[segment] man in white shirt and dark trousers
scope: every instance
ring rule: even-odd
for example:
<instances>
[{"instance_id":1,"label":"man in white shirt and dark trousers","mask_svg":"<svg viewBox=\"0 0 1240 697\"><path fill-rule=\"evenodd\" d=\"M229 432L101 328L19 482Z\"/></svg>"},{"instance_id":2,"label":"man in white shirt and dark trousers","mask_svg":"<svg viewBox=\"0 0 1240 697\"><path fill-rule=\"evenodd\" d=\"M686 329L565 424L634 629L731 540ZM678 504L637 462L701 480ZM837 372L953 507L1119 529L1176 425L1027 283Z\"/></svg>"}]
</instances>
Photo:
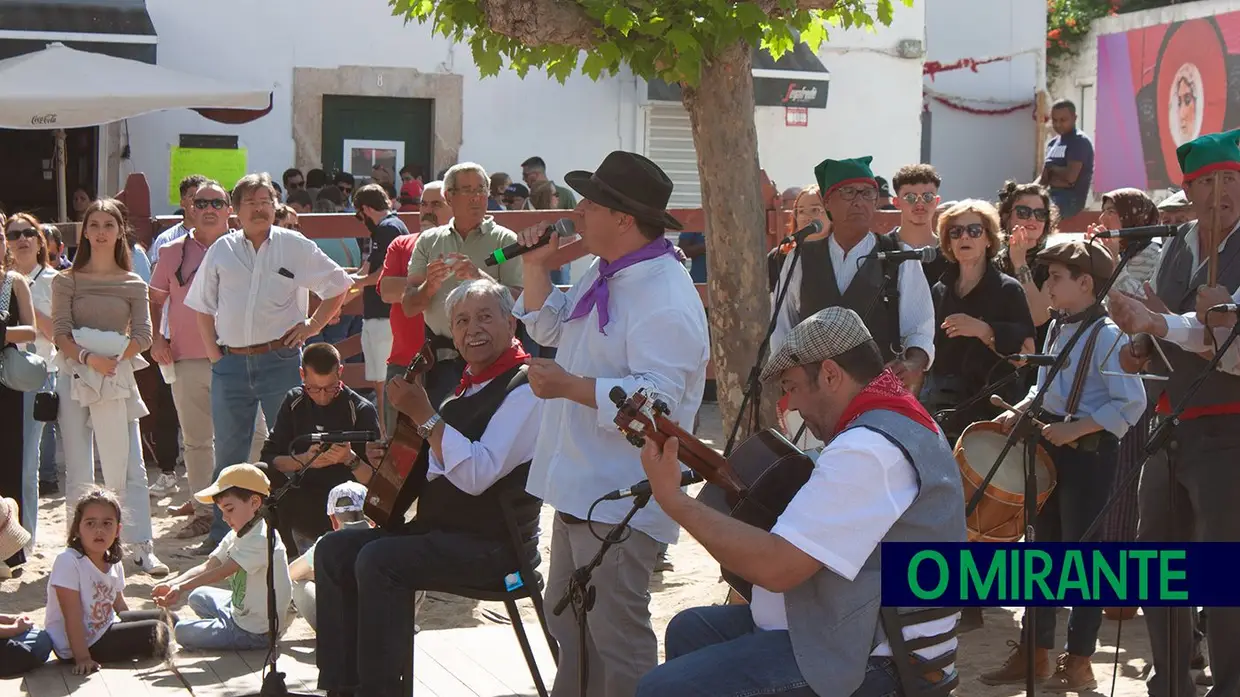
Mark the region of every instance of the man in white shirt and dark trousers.
<instances>
[{"instance_id":1,"label":"man in white shirt and dark trousers","mask_svg":"<svg viewBox=\"0 0 1240 697\"><path fill-rule=\"evenodd\" d=\"M246 460L259 407L272 425L286 393L300 383L301 347L307 338L316 335L339 310L354 280L305 236L272 225L277 196L268 174L249 174L236 184L230 196L242 229L225 235L210 246L192 283L184 304L199 313L199 326L212 368L211 401L215 435L215 476L226 467ZM209 536L200 550L209 553L228 531L217 511ZM312 291L323 300L311 318L306 317L307 291Z\"/></svg>"},{"instance_id":2,"label":"man in white shirt and dark trousers","mask_svg":"<svg viewBox=\"0 0 1240 697\"><path fill-rule=\"evenodd\" d=\"M629 395L643 388L670 406L672 419L683 425L692 425L702 399L709 348L706 316L695 287L664 234L667 229L679 230L682 226L665 211L673 183L657 165L641 155L618 151L607 156L596 172L571 171L564 180L584 198L576 209L583 222L579 229L587 251L600 257L567 293L552 287L548 260L559 240L523 255L525 288L514 311L537 344L559 348L555 359L533 359L529 373L534 393L546 401L527 490L555 508L546 598L553 604L564 594L573 571L589 562L601 545L584 522L594 501L611 490L627 487L644 479L638 452L614 427L615 409L608 393L617 386ZM610 549L591 577L596 596L585 638L580 636L572 611L549 617L550 629L560 645L559 664L552 694L557 697L579 696L578 652L589 651L590 696L632 697L639 679L657 663L657 641L651 625L649 583L661 545L675 542L679 528L653 501L632 518L629 538ZM600 532L619 522L629 510L630 501L613 501L595 506L591 519ZM519 233L521 243L532 247L544 230L540 224Z\"/></svg>"},{"instance_id":3,"label":"man in white shirt and dark trousers","mask_svg":"<svg viewBox=\"0 0 1240 697\"><path fill-rule=\"evenodd\" d=\"M829 307L799 323L769 359L760 376L764 383L777 382L815 437L827 443L805 484L796 491L770 531L742 522L687 495L680 487L679 443L672 438L661 449L649 439L640 456L656 501L731 573L752 584L751 604L701 607L680 612L667 627L666 662L641 679L639 697L737 697L757 695L877 697L908 694L895 666L940 661L940 665L920 666L915 673L936 686L955 679L955 630L959 615L952 607L910 617L911 608L897 608L895 621L880 616L882 542L956 543L966 539L961 481L949 447L935 422L892 372L858 315L847 308ZM896 631L906 639L924 638L931 644L909 651L887 640Z\"/></svg>"}]
</instances>

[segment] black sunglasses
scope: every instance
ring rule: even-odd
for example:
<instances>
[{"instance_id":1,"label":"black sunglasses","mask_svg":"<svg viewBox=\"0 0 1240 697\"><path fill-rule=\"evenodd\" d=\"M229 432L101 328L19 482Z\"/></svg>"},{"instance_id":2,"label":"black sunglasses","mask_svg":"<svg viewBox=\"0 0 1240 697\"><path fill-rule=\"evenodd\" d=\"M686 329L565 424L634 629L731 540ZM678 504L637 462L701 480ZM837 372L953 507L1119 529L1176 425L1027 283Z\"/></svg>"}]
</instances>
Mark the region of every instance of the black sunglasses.
<instances>
[{"instance_id":1,"label":"black sunglasses","mask_svg":"<svg viewBox=\"0 0 1240 697\"><path fill-rule=\"evenodd\" d=\"M217 210L221 210L228 206L227 200L219 199L194 199L193 204L195 209L200 210L205 210L209 207Z\"/></svg>"},{"instance_id":2,"label":"black sunglasses","mask_svg":"<svg viewBox=\"0 0 1240 697\"><path fill-rule=\"evenodd\" d=\"M1017 217L1021 219L1035 219L1041 222L1047 221L1049 217L1049 211L1045 208L1039 208L1035 209L1029 206L1018 205L1014 207L1014 212Z\"/></svg>"},{"instance_id":3,"label":"black sunglasses","mask_svg":"<svg viewBox=\"0 0 1240 697\"><path fill-rule=\"evenodd\" d=\"M947 231L950 239L959 239L967 233L970 238L977 239L981 237L985 232L984 226L980 223L973 223L968 225L955 225L949 226Z\"/></svg>"},{"instance_id":4,"label":"black sunglasses","mask_svg":"<svg viewBox=\"0 0 1240 697\"><path fill-rule=\"evenodd\" d=\"M20 230L14 230L6 231L5 236L8 241L14 241L19 239L22 237L35 238L39 236L39 231L34 228L27 228Z\"/></svg>"}]
</instances>

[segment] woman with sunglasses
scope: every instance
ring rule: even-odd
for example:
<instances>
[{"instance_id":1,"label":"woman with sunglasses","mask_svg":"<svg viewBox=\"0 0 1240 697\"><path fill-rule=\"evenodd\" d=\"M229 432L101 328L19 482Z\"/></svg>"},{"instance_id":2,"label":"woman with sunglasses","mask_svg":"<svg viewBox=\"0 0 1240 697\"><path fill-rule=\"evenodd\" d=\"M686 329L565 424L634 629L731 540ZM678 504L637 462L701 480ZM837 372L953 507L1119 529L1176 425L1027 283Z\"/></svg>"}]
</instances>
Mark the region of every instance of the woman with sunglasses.
<instances>
[{"instance_id":1,"label":"woman with sunglasses","mask_svg":"<svg viewBox=\"0 0 1240 697\"><path fill-rule=\"evenodd\" d=\"M11 268L24 276L29 286L34 305L34 324L36 331L34 351L47 362L49 369L48 379L42 391L54 392L56 375L53 362L56 352L52 339L53 335L51 296L52 280L59 273L49 265L47 242L42 233L42 225L29 213L18 213L8 219L4 227L5 237L13 262ZM37 511L41 480L57 486L57 473L55 455L55 422L45 424L34 417L35 392L25 394L23 477L22 511ZM37 515L23 516L24 527L35 537L36 533ZM41 452L45 442L49 452ZM50 431L48 439L44 437L44 431ZM46 467L40 468L40 461L45 462Z\"/></svg>"},{"instance_id":2,"label":"woman with sunglasses","mask_svg":"<svg viewBox=\"0 0 1240 697\"><path fill-rule=\"evenodd\" d=\"M1058 222L1058 213L1051 201L1049 189L1037 183L1019 184L1009 180L999 192L999 220L1007 238L1007 244L996 259L1002 272L1017 279L1025 292L1029 310L1037 330L1035 340L1026 353L1033 353L1033 346L1043 346L1050 319L1050 302L1048 294L1042 290L1048 275L1047 266L1035 263L1036 255L1046 247L1049 236L1054 232ZM1027 382L1031 386L1036 376L1031 370Z\"/></svg>"}]
</instances>

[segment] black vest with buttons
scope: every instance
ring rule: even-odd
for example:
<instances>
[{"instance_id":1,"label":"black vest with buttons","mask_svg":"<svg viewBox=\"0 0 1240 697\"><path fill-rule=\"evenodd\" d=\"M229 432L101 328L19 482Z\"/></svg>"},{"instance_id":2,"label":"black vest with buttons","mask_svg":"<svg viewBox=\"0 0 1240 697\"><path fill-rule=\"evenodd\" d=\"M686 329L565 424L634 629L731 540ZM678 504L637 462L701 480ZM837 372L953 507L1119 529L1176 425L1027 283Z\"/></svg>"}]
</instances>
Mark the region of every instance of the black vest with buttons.
<instances>
[{"instance_id":1,"label":"black vest with buttons","mask_svg":"<svg viewBox=\"0 0 1240 697\"><path fill-rule=\"evenodd\" d=\"M500 504L500 496L512 491L517 493L515 511L518 524L523 528L534 523L539 517L541 501L525 492L530 464L527 460L476 497L459 489L447 477L441 476L426 483L418 500L417 521L421 524L437 529L471 533L506 543L511 539ZM502 374L470 396L449 397L441 406L440 413L444 422L472 441L480 440L491 419L509 394L527 382L526 367L521 365Z\"/></svg>"}]
</instances>

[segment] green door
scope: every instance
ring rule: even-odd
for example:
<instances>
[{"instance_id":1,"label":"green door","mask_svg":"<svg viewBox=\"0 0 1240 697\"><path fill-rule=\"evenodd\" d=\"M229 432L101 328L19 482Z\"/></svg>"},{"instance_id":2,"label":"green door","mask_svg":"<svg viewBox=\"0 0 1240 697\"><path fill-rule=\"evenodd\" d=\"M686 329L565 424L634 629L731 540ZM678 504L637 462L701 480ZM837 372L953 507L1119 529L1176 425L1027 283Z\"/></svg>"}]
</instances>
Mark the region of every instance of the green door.
<instances>
[{"instance_id":1,"label":"green door","mask_svg":"<svg viewBox=\"0 0 1240 697\"><path fill-rule=\"evenodd\" d=\"M360 177L370 177L373 164L382 164L389 168L398 183L397 171L402 166L408 164L421 166L426 181L433 175L431 158L432 116L433 100L427 99L325 95L323 101L322 149L321 158L323 169L330 175L335 172L346 171Z\"/></svg>"}]
</instances>

